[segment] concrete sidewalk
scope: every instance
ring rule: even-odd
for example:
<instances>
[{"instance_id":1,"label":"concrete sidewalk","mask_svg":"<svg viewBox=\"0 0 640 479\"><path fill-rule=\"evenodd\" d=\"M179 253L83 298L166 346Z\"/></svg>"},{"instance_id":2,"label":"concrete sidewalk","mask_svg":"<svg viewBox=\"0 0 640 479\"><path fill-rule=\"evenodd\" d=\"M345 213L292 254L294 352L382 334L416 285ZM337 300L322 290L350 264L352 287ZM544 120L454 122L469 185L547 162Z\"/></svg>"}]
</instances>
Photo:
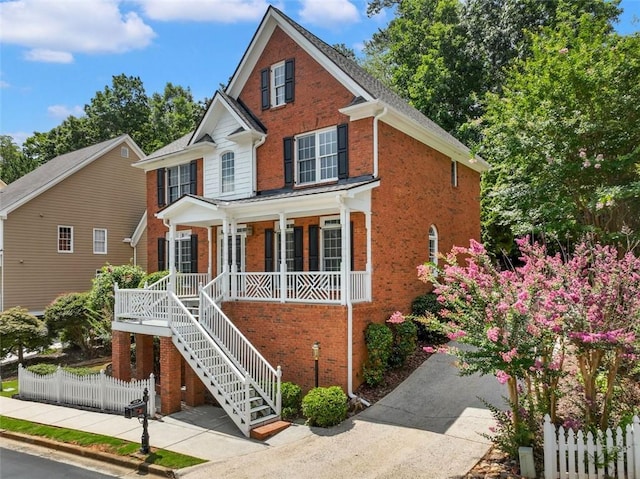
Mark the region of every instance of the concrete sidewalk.
<instances>
[{"instance_id":1,"label":"concrete sidewalk","mask_svg":"<svg viewBox=\"0 0 640 479\"><path fill-rule=\"evenodd\" d=\"M502 406L501 396L506 393L493 377L459 377L451 356L435 355L428 360L395 390L373 406L331 429L313 428L295 424L265 441L246 439L238 430L221 408L205 406L183 411L161 419L149 421L150 446L191 455L211 461L205 464L178 471L177 475L191 479L208 478L214 476L229 478L416 478L445 479L462 477L480 460L491 445L480 433L488 433L493 421L490 413L476 396ZM136 419L0 397L0 415L107 435L137 442L141 440L142 428Z\"/></svg>"}]
</instances>

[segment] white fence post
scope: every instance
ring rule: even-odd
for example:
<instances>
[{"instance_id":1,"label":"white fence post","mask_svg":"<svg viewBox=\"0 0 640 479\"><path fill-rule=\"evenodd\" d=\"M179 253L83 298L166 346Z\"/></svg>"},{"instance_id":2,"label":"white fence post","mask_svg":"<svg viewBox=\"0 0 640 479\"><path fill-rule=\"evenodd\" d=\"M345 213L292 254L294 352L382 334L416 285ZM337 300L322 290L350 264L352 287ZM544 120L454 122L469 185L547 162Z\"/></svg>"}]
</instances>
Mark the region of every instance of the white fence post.
<instances>
[{"instance_id":1,"label":"white fence post","mask_svg":"<svg viewBox=\"0 0 640 479\"><path fill-rule=\"evenodd\" d=\"M631 453L634 458L634 477L640 477L640 420L638 416L634 416L633 421L633 450Z\"/></svg>"},{"instance_id":2,"label":"white fence post","mask_svg":"<svg viewBox=\"0 0 640 479\"><path fill-rule=\"evenodd\" d=\"M557 449L555 429L550 421L550 417L547 413L544 418L543 438L544 460L544 475L545 479L555 479L557 475L556 451Z\"/></svg>"},{"instance_id":3,"label":"white fence post","mask_svg":"<svg viewBox=\"0 0 640 479\"><path fill-rule=\"evenodd\" d=\"M155 381L155 377L152 372L149 377L149 382L148 380L149 386L148 388L149 392L149 409L148 414L149 412L150 417L155 417L156 409L156 403L155 405L156 400Z\"/></svg>"},{"instance_id":4,"label":"white fence post","mask_svg":"<svg viewBox=\"0 0 640 479\"><path fill-rule=\"evenodd\" d=\"M58 404L61 403L62 396L63 392L63 384L62 369L60 365L58 365L58 366L55 373L56 383L56 401Z\"/></svg>"}]
</instances>

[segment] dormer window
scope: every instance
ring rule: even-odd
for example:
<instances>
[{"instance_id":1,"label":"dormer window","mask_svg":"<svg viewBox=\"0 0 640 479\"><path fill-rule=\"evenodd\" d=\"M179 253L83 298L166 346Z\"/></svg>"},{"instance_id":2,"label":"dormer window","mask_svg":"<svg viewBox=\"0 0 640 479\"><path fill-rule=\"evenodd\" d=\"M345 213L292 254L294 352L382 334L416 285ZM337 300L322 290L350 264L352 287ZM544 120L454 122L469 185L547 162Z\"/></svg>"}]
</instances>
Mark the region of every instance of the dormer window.
<instances>
[{"instance_id":1,"label":"dormer window","mask_svg":"<svg viewBox=\"0 0 640 479\"><path fill-rule=\"evenodd\" d=\"M261 70L261 102L263 110L283 105L294 101L294 79L295 73L294 60L290 59L285 61L277 63L268 68Z\"/></svg>"}]
</instances>

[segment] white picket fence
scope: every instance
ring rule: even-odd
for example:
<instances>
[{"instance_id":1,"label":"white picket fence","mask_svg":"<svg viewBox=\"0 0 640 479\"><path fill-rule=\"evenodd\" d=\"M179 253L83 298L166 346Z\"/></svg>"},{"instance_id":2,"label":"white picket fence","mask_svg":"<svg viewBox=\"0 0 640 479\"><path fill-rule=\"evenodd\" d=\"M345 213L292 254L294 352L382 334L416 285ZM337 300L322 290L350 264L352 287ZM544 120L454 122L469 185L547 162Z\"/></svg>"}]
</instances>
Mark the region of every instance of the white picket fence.
<instances>
[{"instance_id":1,"label":"white picket fence","mask_svg":"<svg viewBox=\"0 0 640 479\"><path fill-rule=\"evenodd\" d=\"M633 423L628 425L624 432L619 426L615 432L608 428L605 432L600 431L596 436L590 432L585 435L582 430L575 433L572 429L566 430L562 427L556 428L551 422L549 416L545 414L544 431L544 479L640 479L640 421L638 416L634 416Z\"/></svg>"},{"instance_id":2,"label":"white picket fence","mask_svg":"<svg viewBox=\"0 0 640 479\"><path fill-rule=\"evenodd\" d=\"M63 405L88 407L102 411L123 414L125 406L137 399L142 399L145 387L149 394L148 410L150 417L154 417L156 409L155 402L155 379L153 374L146 380L134 380L130 382L123 381L106 375L103 370L98 374L85 375L81 376L68 372L59 367L54 374L42 375L31 372L19 365L18 376L19 398L44 402L51 402Z\"/></svg>"}]
</instances>

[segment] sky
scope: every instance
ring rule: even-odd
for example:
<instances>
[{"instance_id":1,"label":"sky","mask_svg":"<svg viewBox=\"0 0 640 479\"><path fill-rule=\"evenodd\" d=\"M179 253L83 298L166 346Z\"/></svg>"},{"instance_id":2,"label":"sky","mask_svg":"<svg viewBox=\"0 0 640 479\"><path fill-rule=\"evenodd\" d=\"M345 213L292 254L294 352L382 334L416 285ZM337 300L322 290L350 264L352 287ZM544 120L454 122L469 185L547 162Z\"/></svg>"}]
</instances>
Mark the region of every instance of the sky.
<instances>
[{"instance_id":1,"label":"sky","mask_svg":"<svg viewBox=\"0 0 640 479\"><path fill-rule=\"evenodd\" d=\"M344 43L360 54L364 44L377 30L386 26L393 13L387 10L369 19L366 14L367 0L113 0L0 0L0 135L11 135L19 145L36 131L45 132L58 125L69 115L82 116L84 107L96 93L111 85L112 76L122 74L141 77L147 95L162 91L167 82L190 88L195 100L211 97L221 85L226 85L243 55L269 4L274 5L328 44ZM624 11L616 30L623 35L640 31L640 0L622 0L621 5Z\"/></svg>"}]
</instances>

